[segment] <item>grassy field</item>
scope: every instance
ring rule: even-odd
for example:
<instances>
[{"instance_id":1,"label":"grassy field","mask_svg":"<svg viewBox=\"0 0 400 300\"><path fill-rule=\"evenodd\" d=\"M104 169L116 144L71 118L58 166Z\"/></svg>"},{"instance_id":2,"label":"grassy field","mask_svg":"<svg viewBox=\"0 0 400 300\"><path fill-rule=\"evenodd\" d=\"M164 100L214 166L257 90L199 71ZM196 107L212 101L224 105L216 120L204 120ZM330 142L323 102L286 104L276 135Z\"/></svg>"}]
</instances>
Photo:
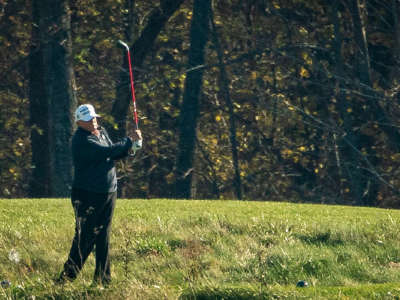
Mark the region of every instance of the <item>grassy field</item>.
<instances>
[{"instance_id":1,"label":"grassy field","mask_svg":"<svg viewBox=\"0 0 400 300\"><path fill-rule=\"evenodd\" d=\"M73 233L74 220L72 208L68 199L33 199L7 200L0 200L0 281L7 280L11 282L10 286L0 287L0 299L234 299L400 299L400 211L368 208L263 202L156 200L118 200L113 225L111 244L113 283L106 289L92 285L94 259L91 255L81 274L75 282L60 286L54 284L53 279L57 277L68 254ZM295 287L298 280L306 280L310 285L305 288Z\"/></svg>"}]
</instances>

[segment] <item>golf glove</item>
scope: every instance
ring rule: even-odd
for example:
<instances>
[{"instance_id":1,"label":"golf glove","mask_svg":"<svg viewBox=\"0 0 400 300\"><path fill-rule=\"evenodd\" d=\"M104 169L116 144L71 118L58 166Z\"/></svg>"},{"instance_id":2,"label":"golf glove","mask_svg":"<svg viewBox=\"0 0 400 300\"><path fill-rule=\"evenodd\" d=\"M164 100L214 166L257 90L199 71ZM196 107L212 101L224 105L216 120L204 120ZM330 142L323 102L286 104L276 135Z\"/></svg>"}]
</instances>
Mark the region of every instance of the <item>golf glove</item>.
<instances>
[{"instance_id":1,"label":"golf glove","mask_svg":"<svg viewBox=\"0 0 400 300\"><path fill-rule=\"evenodd\" d=\"M142 139L138 140L137 140L133 142L132 146L132 150L135 152L140 149L142 148Z\"/></svg>"}]
</instances>

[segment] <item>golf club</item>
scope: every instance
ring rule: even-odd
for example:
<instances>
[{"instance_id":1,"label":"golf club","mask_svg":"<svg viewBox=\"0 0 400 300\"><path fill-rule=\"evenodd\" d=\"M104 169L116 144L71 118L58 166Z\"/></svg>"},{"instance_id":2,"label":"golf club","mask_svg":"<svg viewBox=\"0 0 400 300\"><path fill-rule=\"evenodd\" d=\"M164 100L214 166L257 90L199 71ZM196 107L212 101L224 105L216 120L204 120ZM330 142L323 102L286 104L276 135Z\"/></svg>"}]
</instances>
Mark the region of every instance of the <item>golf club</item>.
<instances>
[{"instance_id":1,"label":"golf club","mask_svg":"<svg viewBox=\"0 0 400 300\"><path fill-rule=\"evenodd\" d=\"M125 48L127 52L129 69L130 78L130 82L132 98L133 107L134 113L135 129L138 130L138 119L136 106L136 102L134 86L134 80L133 76L131 59L130 50L128 45L122 41L120 40L118 40L118 44L119 44Z\"/></svg>"},{"instance_id":2,"label":"golf club","mask_svg":"<svg viewBox=\"0 0 400 300\"><path fill-rule=\"evenodd\" d=\"M118 44L119 44L125 48L127 52L129 69L130 78L131 94L132 96L133 110L135 125L135 129L138 130L139 128L138 123L138 119L136 105L136 100L134 86L134 79L132 69L131 57L130 52L129 46L127 44L120 40L118 40ZM134 151L133 155L135 155L136 151L142 148L142 140L136 140L133 144L133 151Z\"/></svg>"}]
</instances>

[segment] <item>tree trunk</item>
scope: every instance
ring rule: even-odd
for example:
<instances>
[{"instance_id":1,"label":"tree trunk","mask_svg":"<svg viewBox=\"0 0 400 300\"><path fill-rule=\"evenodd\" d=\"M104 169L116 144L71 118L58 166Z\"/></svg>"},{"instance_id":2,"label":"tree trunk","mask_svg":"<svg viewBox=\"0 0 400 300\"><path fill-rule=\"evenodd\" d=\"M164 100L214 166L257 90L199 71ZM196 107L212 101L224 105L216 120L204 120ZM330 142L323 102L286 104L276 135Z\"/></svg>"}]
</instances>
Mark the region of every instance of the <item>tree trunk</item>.
<instances>
[{"instance_id":1,"label":"tree trunk","mask_svg":"<svg viewBox=\"0 0 400 300\"><path fill-rule=\"evenodd\" d=\"M392 78L397 77L398 73L399 73L398 68L400 64L400 28L399 15L399 11L400 7L397 0L392 0L392 10L393 16L394 30L394 34L395 46L393 49L393 55L395 59L395 64L394 71L392 77Z\"/></svg>"},{"instance_id":2,"label":"tree trunk","mask_svg":"<svg viewBox=\"0 0 400 300\"><path fill-rule=\"evenodd\" d=\"M160 32L164 27L166 23L173 14L180 6L184 0L163 0L160 5L151 12L146 26L141 33L140 37L133 44L131 53L134 75L136 79L138 75L135 69L140 68L144 62L144 60ZM123 70L120 74L120 83L117 90L117 97L113 105L111 114L115 122L116 128L110 128L110 135L114 138L120 138L126 135L126 123L128 115L129 107L131 100L129 81L129 72ZM126 70L127 62L126 54L124 54L123 69ZM128 39L132 36L132 33L129 34L128 29L125 34ZM130 30L134 30L134 26L131 24L127 26L131 29ZM131 5L131 9L133 9L133 5ZM129 22L133 22L132 18Z\"/></svg>"},{"instance_id":3,"label":"tree trunk","mask_svg":"<svg viewBox=\"0 0 400 300\"><path fill-rule=\"evenodd\" d=\"M354 33L355 42L358 47L359 55L360 58L358 62L358 71L359 69L358 75L360 79L361 83L366 84L364 85L371 86L371 73L370 60L367 40L366 37L366 29L363 22L361 10L360 5L360 0L350 0L350 8L352 16Z\"/></svg>"},{"instance_id":4,"label":"tree trunk","mask_svg":"<svg viewBox=\"0 0 400 300\"><path fill-rule=\"evenodd\" d=\"M362 103L356 103L353 107L353 117L352 127L345 132L349 135L343 139L348 145L347 149L352 152L351 159L348 164L352 170L350 176L352 187L352 191L357 205L365 205L372 206L376 204L376 198L379 187L377 178L372 178L371 173L367 170L374 171L370 168L375 168L377 161L377 157L375 152L371 147L370 138L357 129L364 125L365 121L370 119L377 120L385 118L385 114L379 104L371 85L371 73L370 60L367 40L366 35L366 29L363 22L361 9L360 0L350 0L350 10L353 22L353 31L356 48L358 51L358 59L355 66L360 84L359 88L365 97L369 107L364 111L361 109ZM365 149L366 155L361 154L361 149Z\"/></svg>"},{"instance_id":5,"label":"tree trunk","mask_svg":"<svg viewBox=\"0 0 400 300\"><path fill-rule=\"evenodd\" d=\"M341 78L336 82L337 90L334 92L338 102L338 109L340 116L343 121L343 130L346 134L350 134L350 139L352 134L351 130L352 126L348 117L348 102L345 98L344 87L345 89L344 83L340 79L345 78L344 69L344 65L342 55L342 48L343 40L341 30L339 15L338 16L340 1L334 1L333 3L329 3L330 11L329 16L334 27L334 36L332 48L334 53L335 68L338 78ZM343 161L345 157L352 153L347 144L344 143L343 139L338 138L338 134L334 132L333 136L335 148L335 155L338 179L340 192L340 196L344 197L347 186L351 179L351 176L347 177L347 173L345 172L344 165L345 161ZM348 156L347 161L352 161Z\"/></svg>"},{"instance_id":6,"label":"tree trunk","mask_svg":"<svg viewBox=\"0 0 400 300\"><path fill-rule=\"evenodd\" d=\"M42 197L49 196L51 183L50 168L49 125L48 121L49 115L49 108L50 104L44 88L46 80L44 76L41 75L45 73L45 65L43 59L43 49L45 46L40 28L44 28L41 26L41 2L40 0L32 2L32 15L33 19L32 40L29 65L30 69L30 88L29 92L30 102L30 116L31 136L32 158L32 173L30 185L30 197Z\"/></svg>"},{"instance_id":7,"label":"tree trunk","mask_svg":"<svg viewBox=\"0 0 400 300\"><path fill-rule=\"evenodd\" d=\"M382 96L377 93L373 87L371 75L370 57L368 47L368 43L366 35L366 29L362 18L362 14L360 6L360 0L352 0L351 11L353 18L354 33L355 41L360 53L360 58L358 62L360 83L360 89L363 94L363 96L369 100L371 119L376 120L376 122L388 138L388 143L391 149L397 153L400 152L400 133L393 124L388 115L379 102ZM396 37L396 46L399 40L397 24L398 20L395 21L396 29L395 27ZM393 11L396 17L397 11Z\"/></svg>"},{"instance_id":8,"label":"tree trunk","mask_svg":"<svg viewBox=\"0 0 400 300\"><path fill-rule=\"evenodd\" d=\"M33 170L31 186L31 196L40 197L64 197L69 196L72 182L72 157L70 147L70 141L74 125L73 118L73 112L76 106L76 98L74 86L74 75L72 67L72 53L69 2L65 0L33 0L33 25L30 65L30 117L32 132L32 160Z\"/></svg>"},{"instance_id":9,"label":"tree trunk","mask_svg":"<svg viewBox=\"0 0 400 300\"><path fill-rule=\"evenodd\" d=\"M394 64L391 68L390 76L390 80L392 91L391 93L394 97L396 94L396 98L399 99L400 87L400 81L399 77L400 73L399 67L400 69L400 24L399 20L400 14L400 6L397 0L392 0L392 15L394 31L394 36L393 38L395 42L392 50L392 54L394 59Z\"/></svg>"},{"instance_id":10,"label":"tree trunk","mask_svg":"<svg viewBox=\"0 0 400 300\"><path fill-rule=\"evenodd\" d=\"M216 48L218 59L220 66L220 75L219 82L221 87L221 91L224 99L227 105L229 113L229 120L230 128L229 126L231 148L233 165L234 169L234 186L235 192L237 199L242 200L242 186L241 182L239 161L238 154L238 148L236 132L235 116L234 113L233 104L230 95L229 85L229 81L228 77L224 63L223 52L219 39L219 35L215 24L212 9L211 11L211 21L213 40Z\"/></svg>"},{"instance_id":11,"label":"tree trunk","mask_svg":"<svg viewBox=\"0 0 400 300\"><path fill-rule=\"evenodd\" d=\"M178 149L175 174L175 196L178 198L191 198L191 189L196 136L197 121L199 113L199 99L201 94L203 69L193 69L188 72L186 77L183 101L180 114L179 137ZM204 57L205 47L208 40L209 30L209 24L211 8L211 0L194 0L193 14L190 32L189 69L204 64Z\"/></svg>"},{"instance_id":12,"label":"tree trunk","mask_svg":"<svg viewBox=\"0 0 400 300\"><path fill-rule=\"evenodd\" d=\"M337 87L335 96L338 101L338 109L340 117L343 120L342 131L339 139L334 141L338 143L339 150L336 154L336 158L341 194L342 196L351 195L354 200L354 204L361 205L365 205L371 202L364 197L374 197L372 192L368 189L369 185L368 177L365 171L365 165L362 156L358 150L365 146L369 148L363 141L362 133L358 129L363 122L363 119L366 113L360 109L361 104L355 98L353 102L346 101L345 89L348 87L343 79L347 77L344 71L344 63L342 55L342 45L343 41L339 14L340 1L331 3L331 12L330 16L334 27L335 38L333 44L337 77L338 75ZM364 43L365 32L363 30L358 0L351 0L351 12L353 20L353 29L356 42L356 47L360 52L361 57L354 67L357 73L360 82L364 82L368 87L370 83L369 71L370 73L368 49Z\"/></svg>"}]
</instances>

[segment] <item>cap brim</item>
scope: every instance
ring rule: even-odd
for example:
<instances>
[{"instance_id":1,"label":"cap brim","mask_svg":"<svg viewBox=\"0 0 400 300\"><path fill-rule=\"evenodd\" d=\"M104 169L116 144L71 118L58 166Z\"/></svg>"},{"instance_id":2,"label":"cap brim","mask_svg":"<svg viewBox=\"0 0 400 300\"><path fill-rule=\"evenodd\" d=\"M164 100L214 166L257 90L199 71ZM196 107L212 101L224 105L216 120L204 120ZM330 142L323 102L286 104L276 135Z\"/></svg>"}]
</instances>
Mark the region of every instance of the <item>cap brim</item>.
<instances>
[{"instance_id":1,"label":"cap brim","mask_svg":"<svg viewBox=\"0 0 400 300\"><path fill-rule=\"evenodd\" d=\"M86 116L83 118L78 119L77 121L81 120L86 122L91 120L95 117L98 118L96 117L101 117L100 115L96 114L94 115L90 115Z\"/></svg>"}]
</instances>

